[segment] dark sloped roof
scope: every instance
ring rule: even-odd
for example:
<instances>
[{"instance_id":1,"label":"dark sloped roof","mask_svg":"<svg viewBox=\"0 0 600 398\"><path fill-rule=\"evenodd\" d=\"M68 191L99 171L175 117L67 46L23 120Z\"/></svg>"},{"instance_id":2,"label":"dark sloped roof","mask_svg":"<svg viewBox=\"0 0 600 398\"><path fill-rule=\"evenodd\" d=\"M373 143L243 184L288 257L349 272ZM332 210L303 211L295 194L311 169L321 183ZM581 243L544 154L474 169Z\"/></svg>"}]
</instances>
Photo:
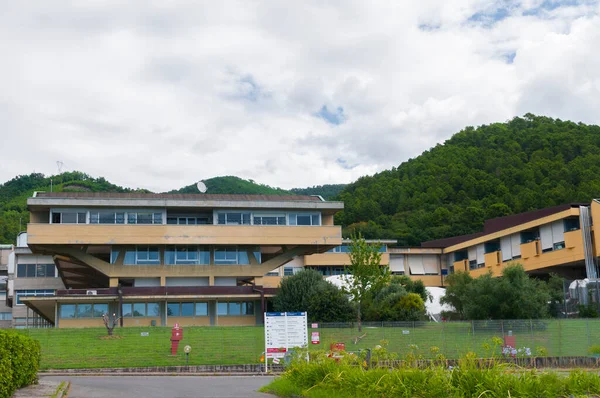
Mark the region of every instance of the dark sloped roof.
<instances>
[{"instance_id":1,"label":"dark sloped roof","mask_svg":"<svg viewBox=\"0 0 600 398\"><path fill-rule=\"evenodd\" d=\"M473 239L477 238L484 235L483 231L477 233L471 234L452 237L435 240L424 242L421 243L421 247L428 248L443 248L451 246Z\"/></svg>"},{"instance_id":2,"label":"dark sloped roof","mask_svg":"<svg viewBox=\"0 0 600 398\"><path fill-rule=\"evenodd\" d=\"M421 247L434 248L443 248L455 245L476 238L503 230L538 219L567 210L574 207L587 206L587 203L570 203L528 212L490 219L485 221L483 232L429 241L421 243Z\"/></svg>"},{"instance_id":3,"label":"dark sloped roof","mask_svg":"<svg viewBox=\"0 0 600 398\"><path fill-rule=\"evenodd\" d=\"M585 203L570 203L528 212L522 213L486 220L484 226L484 234L489 234L506 229L557 213L567 210L574 207L585 206L590 205Z\"/></svg>"},{"instance_id":4,"label":"dark sloped roof","mask_svg":"<svg viewBox=\"0 0 600 398\"><path fill-rule=\"evenodd\" d=\"M196 200L209 201L213 200L218 201L300 201L321 202L320 198L315 196L299 195L258 195L236 194L173 194L135 193L98 192L38 192L36 197L41 198L59 198L82 199L149 199L172 200Z\"/></svg>"}]
</instances>

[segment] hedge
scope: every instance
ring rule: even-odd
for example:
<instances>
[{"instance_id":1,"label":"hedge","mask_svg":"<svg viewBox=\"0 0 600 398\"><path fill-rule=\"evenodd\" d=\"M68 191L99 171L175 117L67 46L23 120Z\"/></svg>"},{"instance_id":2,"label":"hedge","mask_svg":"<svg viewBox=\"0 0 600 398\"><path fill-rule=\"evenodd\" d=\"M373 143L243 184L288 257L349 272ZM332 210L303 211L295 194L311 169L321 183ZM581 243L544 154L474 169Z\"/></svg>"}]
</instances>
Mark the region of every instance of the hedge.
<instances>
[{"instance_id":1,"label":"hedge","mask_svg":"<svg viewBox=\"0 0 600 398\"><path fill-rule=\"evenodd\" d=\"M11 331L6 331L0 330L0 398L10 398L17 389L37 382L37 373L39 369L40 357L40 345L38 341Z\"/></svg>"}]
</instances>

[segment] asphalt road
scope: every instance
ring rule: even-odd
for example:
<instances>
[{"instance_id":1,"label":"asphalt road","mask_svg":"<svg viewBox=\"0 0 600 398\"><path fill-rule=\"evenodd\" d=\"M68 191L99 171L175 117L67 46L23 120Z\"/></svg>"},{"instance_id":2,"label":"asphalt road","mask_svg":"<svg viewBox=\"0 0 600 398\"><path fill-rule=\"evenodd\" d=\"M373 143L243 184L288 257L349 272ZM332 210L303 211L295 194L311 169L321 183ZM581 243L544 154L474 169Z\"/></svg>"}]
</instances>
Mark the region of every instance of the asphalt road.
<instances>
[{"instance_id":1,"label":"asphalt road","mask_svg":"<svg viewBox=\"0 0 600 398\"><path fill-rule=\"evenodd\" d=\"M267 394L259 393L255 390L272 381L274 377L266 376L42 376L40 380L63 381L71 381L71 389L69 398L104 398L111 397L124 398L128 397L145 398L185 398L208 397L223 398L238 397L265 398L274 396Z\"/></svg>"}]
</instances>

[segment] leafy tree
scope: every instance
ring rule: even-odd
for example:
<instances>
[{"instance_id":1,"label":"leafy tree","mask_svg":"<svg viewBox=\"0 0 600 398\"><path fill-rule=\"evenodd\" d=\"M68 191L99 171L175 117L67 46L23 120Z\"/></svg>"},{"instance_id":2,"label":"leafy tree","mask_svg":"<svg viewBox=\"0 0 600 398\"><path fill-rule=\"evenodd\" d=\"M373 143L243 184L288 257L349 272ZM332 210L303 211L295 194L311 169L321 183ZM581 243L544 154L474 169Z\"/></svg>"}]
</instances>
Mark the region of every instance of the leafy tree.
<instances>
[{"instance_id":1,"label":"leafy tree","mask_svg":"<svg viewBox=\"0 0 600 398\"><path fill-rule=\"evenodd\" d=\"M542 318L549 315L549 303L551 298L550 289L546 283L529 276L519 263L505 267L501 278L495 278L489 273L474 279L464 272L460 272L450 275L447 280L448 285L445 296L441 298L441 302L453 306L458 316L464 319L523 319Z\"/></svg>"},{"instance_id":2,"label":"leafy tree","mask_svg":"<svg viewBox=\"0 0 600 398\"><path fill-rule=\"evenodd\" d=\"M345 278L346 283L342 290L350 296L351 300L355 303L358 327L358 332L362 331L362 316L361 312L363 303L371 298L373 292L381 289L390 279L390 275L389 267L381 265L381 260L382 254L380 251L381 245L367 243L361 235L352 236L352 241L349 254L350 260L350 265L347 269L351 275Z\"/></svg>"},{"instance_id":3,"label":"leafy tree","mask_svg":"<svg viewBox=\"0 0 600 398\"><path fill-rule=\"evenodd\" d=\"M354 318L354 311L353 307L341 290L327 281L325 281L320 273L311 269L305 269L298 273L282 280L279 290L273 300L273 307L275 311L282 312L286 312L306 311L308 318L311 322L342 322L349 321Z\"/></svg>"},{"instance_id":4,"label":"leafy tree","mask_svg":"<svg viewBox=\"0 0 600 398\"><path fill-rule=\"evenodd\" d=\"M401 282L399 277L393 277L391 282L374 293L372 299L363 304L364 312L364 319L368 321L413 321L421 319L425 316L425 308L424 301L418 293L409 293Z\"/></svg>"},{"instance_id":5,"label":"leafy tree","mask_svg":"<svg viewBox=\"0 0 600 398\"><path fill-rule=\"evenodd\" d=\"M465 319L466 315L464 307L470 298L469 293L469 289L473 279L469 273L462 271L449 274L446 279L446 290L444 295L440 299L440 303L450 305L454 310L453 312L461 319Z\"/></svg>"}]
</instances>

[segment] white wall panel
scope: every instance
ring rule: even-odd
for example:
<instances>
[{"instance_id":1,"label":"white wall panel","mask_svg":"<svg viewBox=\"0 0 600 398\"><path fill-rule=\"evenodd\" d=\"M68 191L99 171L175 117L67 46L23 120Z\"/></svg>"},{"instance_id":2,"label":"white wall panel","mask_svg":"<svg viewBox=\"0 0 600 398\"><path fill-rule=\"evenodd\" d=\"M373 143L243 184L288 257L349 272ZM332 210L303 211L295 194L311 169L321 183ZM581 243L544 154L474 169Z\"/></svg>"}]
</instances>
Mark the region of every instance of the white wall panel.
<instances>
[{"instance_id":1,"label":"white wall panel","mask_svg":"<svg viewBox=\"0 0 600 398\"><path fill-rule=\"evenodd\" d=\"M547 224L540 226L540 235L542 250L551 249L552 249L553 245L552 230L552 225L550 224Z\"/></svg>"},{"instance_id":2,"label":"white wall panel","mask_svg":"<svg viewBox=\"0 0 600 398\"><path fill-rule=\"evenodd\" d=\"M409 255L408 258L408 262L410 270L410 273L414 275L423 275L426 273L425 272L423 264L423 259L421 255Z\"/></svg>"},{"instance_id":3,"label":"white wall panel","mask_svg":"<svg viewBox=\"0 0 600 398\"><path fill-rule=\"evenodd\" d=\"M511 240L511 236L500 237L500 243L502 255L502 261L508 261L512 259L512 251Z\"/></svg>"},{"instance_id":4,"label":"white wall panel","mask_svg":"<svg viewBox=\"0 0 600 398\"><path fill-rule=\"evenodd\" d=\"M394 254L390 254L390 262L389 267L391 272L405 272L404 255L405 254L400 254L398 255Z\"/></svg>"},{"instance_id":5,"label":"white wall panel","mask_svg":"<svg viewBox=\"0 0 600 398\"><path fill-rule=\"evenodd\" d=\"M516 233L511 235L511 242L512 256L513 258L522 256L521 255L521 251L520 246L521 242L520 237L520 233Z\"/></svg>"}]
</instances>

